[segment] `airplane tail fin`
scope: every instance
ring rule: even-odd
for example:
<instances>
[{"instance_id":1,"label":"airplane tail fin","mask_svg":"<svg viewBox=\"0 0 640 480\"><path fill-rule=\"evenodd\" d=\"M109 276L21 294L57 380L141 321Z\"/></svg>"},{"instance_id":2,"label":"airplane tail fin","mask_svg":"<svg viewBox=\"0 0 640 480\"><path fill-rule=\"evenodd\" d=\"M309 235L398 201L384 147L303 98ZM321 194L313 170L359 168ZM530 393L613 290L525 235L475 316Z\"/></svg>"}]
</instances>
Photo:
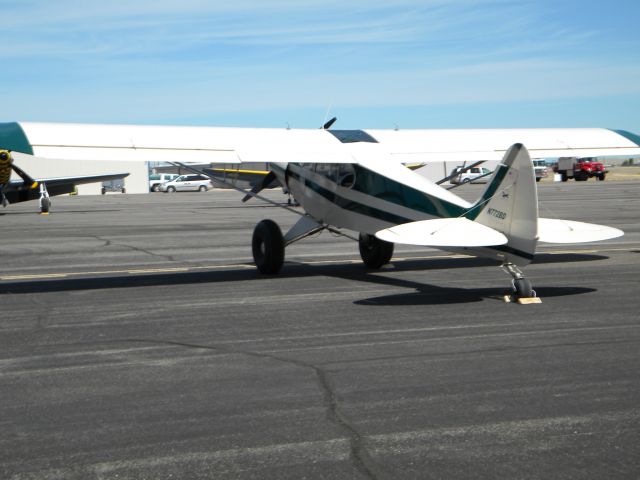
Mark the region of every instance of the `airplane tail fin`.
<instances>
[{"instance_id":1,"label":"airplane tail fin","mask_svg":"<svg viewBox=\"0 0 640 480\"><path fill-rule=\"evenodd\" d=\"M534 169L531 159L527 150L522 144L514 144L506 153L486 189L480 198L466 213L465 217L495 230L505 235L509 241L505 244L493 247L499 251L499 256L506 262L522 266L527 265L533 259L538 239L538 203Z\"/></svg>"},{"instance_id":2,"label":"airplane tail fin","mask_svg":"<svg viewBox=\"0 0 640 480\"><path fill-rule=\"evenodd\" d=\"M502 262L522 267L533 261L538 241L553 243L576 243L597 241L614 238L624 234L621 230L606 226L554 219L539 219L537 191L533 164L526 148L521 144L514 144L506 153L481 197L460 217L425 220L402 224L376 232L376 237L389 242L428 246L472 249L479 254L499 258Z\"/></svg>"}]
</instances>

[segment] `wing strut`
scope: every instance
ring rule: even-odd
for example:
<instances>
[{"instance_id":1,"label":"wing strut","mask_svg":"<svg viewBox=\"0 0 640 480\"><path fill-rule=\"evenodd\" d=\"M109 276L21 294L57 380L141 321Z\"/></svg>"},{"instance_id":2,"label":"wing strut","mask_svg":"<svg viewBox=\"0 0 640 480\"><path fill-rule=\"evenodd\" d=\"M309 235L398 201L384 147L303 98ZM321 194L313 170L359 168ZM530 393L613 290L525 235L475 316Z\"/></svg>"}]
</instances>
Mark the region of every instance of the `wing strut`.
<instances>
[{"instance_id":1,"label":"wing strut","mask_svg":"<svg viewBox=\"0 0 640 480\"><path fill-rule=\"evenodd\" d=\"M180 162L167 162L185 169L193 173L206 176L218 185L222 185L226 187L231 188L245 195L245 196L254 197L266 203L283 208L304 217L305 213L262 196L250 190L246 190L226 181L207 173L206 169L199 169Z\"/></svg>"},{"instance_id":2,"label":"wing strut","mask_svg":"<svg viewBox=\"0 0 640 480\"><path fill-rule=\"evenodd\" d=\"M251 189L250 194L245 195L245 196L242 200L243 204L250 199L269 185L272 181L276 179L276 176L271 170L267 175L263 177L261 182L257 184Z\"/></svg>"},{"instance_id":3,"label":"wing strut","mask_svg":"<svg viewBox=\"0 0 640 480\"><path fill-rule=\"evenodd\" d=\"M474 163L467 167L463 167L463 169L456 173L443 178L435 183L438 185L450 180L456 176L457 176L462 173L464 173L470 169L475 167L485 162L483 159L482 161L478 161Z\"/></svg>"},{"instance_id":4,"label":"wing strut","mask_svg":"<svg viewBox=\"0 0 640 480\"><path fill-rule=\"evenodd\" d=\"M25 184L31 186L28 188L34 189L38 187L38 181L33 178L20 168L13 163L12 162L11 167L23 180L24 180Z\"/></svg>"}]
</instances>

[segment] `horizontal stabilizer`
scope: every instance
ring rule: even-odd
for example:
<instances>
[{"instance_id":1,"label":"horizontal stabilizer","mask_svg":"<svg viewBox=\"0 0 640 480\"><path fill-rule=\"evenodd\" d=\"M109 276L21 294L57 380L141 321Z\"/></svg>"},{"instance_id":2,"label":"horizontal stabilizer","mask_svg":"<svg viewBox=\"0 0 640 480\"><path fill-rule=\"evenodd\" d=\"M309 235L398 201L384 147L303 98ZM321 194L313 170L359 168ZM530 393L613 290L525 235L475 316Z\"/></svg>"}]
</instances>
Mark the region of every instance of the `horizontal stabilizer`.
<instances>
[{"instance_id":1,"label":"horizontal stabilizer","mask_svg":"<svg viewBox=\"0 0 640 480\"><path fill-rule=\"evenodd\" d=\"M556 219L538 218L538 229L539 241L550 243L579 243L600 241L619 237L624 235L624 231L611 227L595 224Z\"/></svg>"},{"instance_id":2,"label":"horizontal stabilizer","mask_svg":"<svg viewBox=\"0 0 640 480\"><path fill-rule=\"evenodd\" d=\"M376 232L376 237L387 242L422 246L445 247L480 247L502 245L508 243L507 236L489 227L462 217L456 218L435 219L412 222L399 225Z\"/></svg>"}]
</instances>

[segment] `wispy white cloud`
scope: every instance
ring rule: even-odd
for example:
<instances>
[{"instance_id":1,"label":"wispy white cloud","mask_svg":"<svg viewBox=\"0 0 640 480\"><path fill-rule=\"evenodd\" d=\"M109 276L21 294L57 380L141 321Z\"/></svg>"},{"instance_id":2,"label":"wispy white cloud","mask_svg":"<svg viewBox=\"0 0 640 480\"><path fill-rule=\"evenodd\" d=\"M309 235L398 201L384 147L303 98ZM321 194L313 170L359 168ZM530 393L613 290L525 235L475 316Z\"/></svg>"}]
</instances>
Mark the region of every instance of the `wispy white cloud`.
<instances>
[{"instance_id":1,"label":"wispy white cloud","mask_svg":"<svg viewBox=\"0 0 640 480\"><path fill-rule=\"evenodd\" d=\"M115 120L140 116L166 121L173 111L176 118L205 117L207 112L251 112L289 108L324 108L329 104L346 108L440 105L462 106L471 104L599 97L613 94L639 95L640 62L628 61L640 47L639 35L606 21L579 17L570 2L588 12L591 2L496 0L400 0L393 2L318 0L295 0L215 2L192 0L149 0L100 2L23 0L19 2L0 0L4 40L0 44L0 59L6 67L0 81L4 108L33 117L39 111L59 112L68 120L89 116Z\"/></svg>"}]
</instances>

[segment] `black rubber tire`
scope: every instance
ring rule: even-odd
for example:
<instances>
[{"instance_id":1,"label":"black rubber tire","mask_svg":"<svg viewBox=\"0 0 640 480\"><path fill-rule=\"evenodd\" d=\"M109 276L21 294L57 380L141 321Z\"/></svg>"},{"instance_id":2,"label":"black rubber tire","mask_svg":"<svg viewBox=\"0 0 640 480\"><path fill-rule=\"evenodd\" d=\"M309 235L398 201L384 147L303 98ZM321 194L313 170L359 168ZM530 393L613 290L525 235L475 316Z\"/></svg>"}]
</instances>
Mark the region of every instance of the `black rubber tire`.
<instances>
[{"instance_id":1,"label":"black rubber tire","mask_svg":"<svg viewBox=\"0 0 640 480\"><path fill-rule=\"evenodd\" d=\"M530 298L535 296L535 292L533 290L531 282L525 278L515 279L513 283L516 298Z\"/></svg>"},{"instance_id":2,"label":"black rubber tire","mask_svg":"<svg viewBox=\"0 0 640 480\"><path fill-rule=\"evenodd\" d=\"M43 198L41 204L41 213L49 213L50 211L51 204L51 200L47 198Z\"/></svg>"},{"instance_id":3,"label":"black rubber tire","mask_svg":"<svg viewBox=\"0 0 640 480\"><path fill-rule=\"evenodd\" d=\"M566 173L567 172L562 172L561 175L561 180L562 182L566 182L568 181L568 177Z\"/></svg>"},{"instance_id":4,"label":"black rubber tire","mask_svg":"<svg viewBox=\"0 0 640 480\"><path fill-rule=\"evenodd\" d=\"M168 188L167 186L166 193L174 193L176 192L176 188L172 186L169 186Z\"/></svg>"},{"instance_id":5,"label":"black rubber tire","mask_svg":"<svg viewBox=\"0 0 640 480\"><path fill-rule=\"evenodd\" d=\"M606 173L603 173L601 174L596 177L598 181L604 181L606 177Z\"/></svg>"},{"instance_id":6,"label":"black rubber tire","mask_svg":"<svg viewBox=\"0 0 640 480\"><path fill-rule=\"evenodd\" d=\"M206 186L205 185L201 185L200 187L199 185L198 191L201 192L206 192L208 190Z\"/></svg>"},{"instance_id":7,"label":"black rubber tire","mask_svg":"<svg viewBox=\"0 0 640 480\"><path fill-rule=\"evenodd\" d=\"M536 177L536 182L540 182L541 178L542 177Z\"/></svg>"},{"instance_id":8,"label":"black rubber tire","mask_svg":"<svg viewBox=\"0 0 640 480\"><path fill-rule=\"evenodd\" d=\"M279 272L284 262L284 250L285 252L284 238L278 225L269 218L258 223L254 230L252 240L252 250L255 264L259 271L264 274L275 274Z\"/></svg>"},{"instance_id":9,"label":"black rubber tire","mask_svg":"<svg viewBox=\"0 0 640 480\"><path fill-rule=\"evenodd\" d=\"M576 181L587 181L589 177L587 173L585 172L578 172L574 177Z\"/></svg>"},{"instance_id":10,"label":"black rubber tire","mask_svg":"<svg viewBox=\"0 0 640 480\"><path fill-rule=\"evenodd\" d=\"M373 235L360 233L359 238L359 247L360 255L365 266L369 268L377 269L389 263L393 255L394 248L394 244L379 239Z\"/></svg>"},{"instance_id":11,"label":"black rubber tire","mask_svg":"<svg viewBox=\"0 0 640 480\"><path fill-rule=\"evenodd\" d=\"M159 184L154 184L152 188L151 189L152 192L159 192L160 186Z\"/></svg>"}]
</instances>

